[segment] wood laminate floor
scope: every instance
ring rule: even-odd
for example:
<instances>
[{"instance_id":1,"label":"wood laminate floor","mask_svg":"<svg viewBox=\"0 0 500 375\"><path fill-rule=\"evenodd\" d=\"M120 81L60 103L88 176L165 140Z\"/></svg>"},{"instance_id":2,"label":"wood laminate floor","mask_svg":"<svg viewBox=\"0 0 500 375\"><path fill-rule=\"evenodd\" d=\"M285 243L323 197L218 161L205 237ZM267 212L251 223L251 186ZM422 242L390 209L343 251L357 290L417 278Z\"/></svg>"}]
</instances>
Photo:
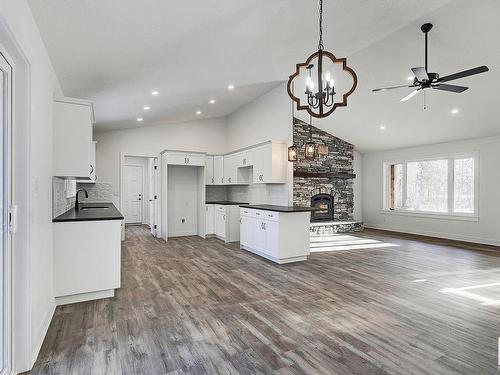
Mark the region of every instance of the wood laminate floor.
<instances>
[{"instance_id":1,"label":"wood laminate floor","mask_svg":"<svg viewBox=\"0 0 500 375\"><path fill-rule=\"evenodd\" d=\"M452 245L445 241L427 241L374 231L313 241L314 251L307 262L279 266L239 249L237 244L227 245L216 239L203 240L197 237L172 238L168 243L152 238L144 227L128 226L123 246L122 285L115 298L58 307L51 324L32 374L358 374L495 374L497 370L497 343L500 330L500 252L487 247Z\"/></svg>"}]
</instances>

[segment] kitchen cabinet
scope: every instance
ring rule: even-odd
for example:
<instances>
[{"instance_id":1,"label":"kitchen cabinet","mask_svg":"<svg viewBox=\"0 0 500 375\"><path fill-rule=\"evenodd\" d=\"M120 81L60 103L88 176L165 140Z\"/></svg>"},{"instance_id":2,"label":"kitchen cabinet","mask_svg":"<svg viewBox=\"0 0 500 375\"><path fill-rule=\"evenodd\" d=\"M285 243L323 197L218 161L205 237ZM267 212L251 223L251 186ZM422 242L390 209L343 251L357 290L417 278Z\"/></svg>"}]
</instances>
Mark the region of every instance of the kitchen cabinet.
<instances>
[{"instance_id":1,"label":"kitchen cabinet","mask_svg":"<svg viewBox=\"0 0 500 375\"><path fill-rule=\"evenodd\" d=\"M96 164L96 143L98 142L93 141L91 142L90 143L90 161L91 171L89 180L81 179L77 179L77 183L95 183L97 179Z\"/></svg>"},{"instance_id":2,"label":"kitchen cabinet","mask_svg":"<svg viewBox=\"0 0 500 375\"><path fill-rule=\"evenodd\" d=\"M121 220L99 220L95 221L81 221L59 222L53 224L54 252L53 263L54 271L54 292L56 299L56 304L60 305L114 296L115 289L120 288L121 272Z\"/></svg>"},{"instance_id":3,"label":"kitchen cabinet","mask_svg":"<svg viewBox=\"0 0 500 375\"><path fill-rule=\"evenodd\" d=\"M224 156L220 155L215 155L214 158L214 173L213 171L214 177L215 185L220 185L224 184Z\"/></svg>"},{"instance_id":4,"label":"kitchen cabinet","mask_svg":"<svg viewBox=\"0 0 500 375\"><path fill-rule=\"evenodd\" d=\"M280 264L306 260L310 250L310 225L310 212L279 212L263 210L259 210L242 207L240 209L240 248L244 249L266 258Z\"/></svg>"},{"instance_id":5,"label":"kitchen cabinet","mask_svg":"<svg viewBox=\"0 0 500 375\"><path fill-rule=\"evenodd\" d=\"M215 205L211 204L207 204L206 207L206 213L205 224L206 226L205 235L211 235L215 234Z\"/></svg>"},{"instance_id":6,"label":"kitchen cabinet","mask_svg":"<svg viewBox=\"0 0 500 375\"><path fill-rule=\"evenodd\" d=\"M91 102L70 98L62 97L54 98L53 116L54 120L53 127L54 140L53 149L54 176L61 177L70 177L90 181L93 177L93 171L91 150L92 136L92 127L94 123L94 115L93 106Z\"/></svg>"},{"instance_id":7,"label":"kitchen cabinet","mask_svg":"<svg viewBox=\"0 0 500 375\"><path fill-rule=\"evenodd\" d=\"M239 205L218 205L214 205L215 217L215 236L220 239L226 242L235 242L239 241L240 237L239 212Z\"/></svg>"},{"instance_id":8,"label":"kitchen cabinet","mask_svg":"<svg viewBox=\"0 0 500 375\"><path fill-rule=\"evenodd\" d=\"M286 145L280 143L270 142L264 145L256 147L253 151L253 184L272 183L286 183L286 167L287 163L286 158Z\"/></svg>"},{"instance_id":9,"label":"kitchen cabinet","mask_svg":"<svg viewBox=\"0 0 500 375\"><path fill-rule=\"evenodd\" d=\"M167 151L166 160L168 165L178 165L201 166L205 166L205 154L201 153L189 153L177 151Z\"/></svg>"},{"instance_id":10,"label":"kitchen cabinet","mask_svg":"<svg viewBox=\"0 0 500 375\"><path fill-rule=\"evenodd\" d=\"M224 240L226 236L226 214L224 209L224 211L220 210L216 210L215 213L215 235L220 239Z\"/></svg>"},{"instance_id":11,"label":"kitchen cabinet","mask_svg":"<svg viewBox=\"0 0 500 375\"><path fill-rule=\"evenodd\" d=\"M238 172L236 164L236 159L237 155L235 154L224 155L224 184L229 185L234 185L238 183Z\"/></svg>"},{"instance_id":12,"label":"kitchen cabinet","mask_svg":"<svg viewBox=\"0 0 500 375\"><path fill-rule=\"evenodd\" d=\"M216 184L214 176L214 156L212 155L206 155L205 160L205 181L206 185L214 185Z\"/></svg>"},{"instance_id":13,"label":"kitchen cabinet","mask_svg":"<svg viewBox=\"0 0 500 375\"><path fill-rule=\"evenodd\" d=\"M237 168L240 168L249 167L253 165L253 159L254 151L253 149L249 149L243 151L236 154L235 155L235 164Z\"/></svg>"}]
</instances>

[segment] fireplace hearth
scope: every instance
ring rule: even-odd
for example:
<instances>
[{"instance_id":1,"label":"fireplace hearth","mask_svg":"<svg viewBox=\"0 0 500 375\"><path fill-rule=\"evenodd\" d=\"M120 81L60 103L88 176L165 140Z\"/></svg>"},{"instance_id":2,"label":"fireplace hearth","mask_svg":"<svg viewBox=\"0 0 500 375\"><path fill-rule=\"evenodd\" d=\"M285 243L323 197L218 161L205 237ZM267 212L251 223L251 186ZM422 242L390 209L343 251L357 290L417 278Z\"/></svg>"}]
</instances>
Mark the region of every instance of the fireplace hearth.
<instances>
[{"instance_id":1,"label":"fireplace hearth","mask_svg":"<svg viewBox=\"0 0 500 375\"><path fill-rule=\"evenodd\" d=\"M320 193L312 196L311 199L311 206L319 209L311 213L311 222L326 221L333 221L334 217L334 197L329 194Z\"/></svg>"}]
</instances>

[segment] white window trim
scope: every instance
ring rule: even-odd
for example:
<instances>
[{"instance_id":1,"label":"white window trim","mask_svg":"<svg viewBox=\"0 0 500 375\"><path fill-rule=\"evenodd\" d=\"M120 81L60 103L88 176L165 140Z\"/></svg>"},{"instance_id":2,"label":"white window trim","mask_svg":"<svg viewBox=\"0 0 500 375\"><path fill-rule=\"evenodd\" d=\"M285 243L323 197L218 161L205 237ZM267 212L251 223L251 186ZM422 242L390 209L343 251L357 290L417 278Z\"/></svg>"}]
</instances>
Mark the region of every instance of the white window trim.
<instances>
[{"instance_id":1,"label":"white window trim","mask_svg":"<svg viewBox=\"0 0 500 375\"><path fill-rule=\"evenodd\" d=\"M381 214L407 216L448 220L471 221L479 221L479 198L480 192L479 187L480 175L480 158L479 151L472 151L470 152L464 152L441 154L423 156L421 157L399 158L382 161L383 184L382 195L383 193ZM389 209L389 193L390 181L389 166L393 164L403 164L406 171L406 163L413 162L431 160L437 160L444 159L448 160L448 206L449 212L441 212L423 211L403 209ZM454 178L453 159L462 159L465 158L474 158L474 212L470 213L452 212L454 201ZM406 196L406 191L402 193ZM406 172L403 177L406 178Z\"/></svg>"}]
</instances>

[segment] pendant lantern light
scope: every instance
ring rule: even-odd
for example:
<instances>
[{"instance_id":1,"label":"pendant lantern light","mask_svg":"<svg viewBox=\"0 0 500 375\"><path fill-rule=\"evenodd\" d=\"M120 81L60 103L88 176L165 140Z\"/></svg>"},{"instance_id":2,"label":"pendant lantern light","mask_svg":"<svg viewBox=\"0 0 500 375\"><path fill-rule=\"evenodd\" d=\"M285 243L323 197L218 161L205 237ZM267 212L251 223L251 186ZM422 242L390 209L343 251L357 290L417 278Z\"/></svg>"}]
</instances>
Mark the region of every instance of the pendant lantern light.
<instances>
[{"instance_id":1,"label":"pendant lantern light","mask_svg":"<svg viewBox=\"0 0 500 375\"><path fill-rule=\"evenodd\" d=\"M314 160L316 156L316 144L313 142L312 137L312 116L310 116L309 133L309 141L305 143L305 150L304 148L305 154L305 159L310 160Z\"/></svg>"}]
</instances>

